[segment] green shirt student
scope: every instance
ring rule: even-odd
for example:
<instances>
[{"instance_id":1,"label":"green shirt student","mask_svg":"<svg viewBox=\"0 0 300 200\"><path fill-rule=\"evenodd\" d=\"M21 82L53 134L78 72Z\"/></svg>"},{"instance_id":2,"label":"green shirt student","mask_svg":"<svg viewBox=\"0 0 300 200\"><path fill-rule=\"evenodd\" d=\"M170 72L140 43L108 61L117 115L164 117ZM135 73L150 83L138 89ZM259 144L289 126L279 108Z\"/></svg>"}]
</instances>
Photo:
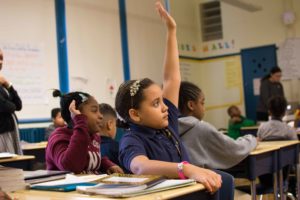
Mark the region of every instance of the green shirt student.
<instances>
[{"instance_id":1,"label":"green shirt student","mask_svg":"<svg viewBox=\"0 0 300 200\"><path fill-rule=\"evenodd\" d=\"M238 107L236 106L230 106L227 111L230 118L228 126L228 136L234 139L238 139L236 138L240 137L240 129L243 127L254 126L255 124L256 123L252 120L248 119L241 115L241 113Z\"/></svg>"}]
</instances>

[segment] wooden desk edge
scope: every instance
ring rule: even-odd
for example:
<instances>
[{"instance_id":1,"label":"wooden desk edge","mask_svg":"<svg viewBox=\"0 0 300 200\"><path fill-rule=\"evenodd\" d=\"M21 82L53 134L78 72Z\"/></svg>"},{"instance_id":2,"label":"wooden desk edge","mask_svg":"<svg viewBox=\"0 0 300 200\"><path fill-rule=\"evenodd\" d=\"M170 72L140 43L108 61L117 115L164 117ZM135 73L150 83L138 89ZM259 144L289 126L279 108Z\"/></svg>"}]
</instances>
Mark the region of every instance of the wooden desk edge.
<instances>
[{"instance_id":1,"label":"wooden desk edge","mask_svg":"<svg viewBox=\"0 0 300 200\"><path fill-rule=\"evenodd\" d=\"M26 160L31 160L35 159L35 156L31 155L18 155L18 156L10 158L0 159L0 163L8 162L12 162Z\"/></svg>"},{"instance_id":2,"label":"wooden desk edge","mask_svg":"<svg viewBox=\"0 0 300 200\"><path fill-rule=\"evenodd\" d=\"M50 200L67 199L74 199L72 200L78 199L85 200L98 199L113 200L111 199L125 200L129 199L134 200L145 200L164 199L168 199L181 196L184 195L195 192L205 190L204 186L201 184L195 184L189 186L172 189L159 192L152 193L139 196L124 198L111 198L101 195L88 195L79 193L75 191L73 192L58 192L50 191L28 190L21 190L14 192L9 193L10 196L14 198L18 198L20 200L32 198L38 198Z\"/></svg>"}]
</instances>

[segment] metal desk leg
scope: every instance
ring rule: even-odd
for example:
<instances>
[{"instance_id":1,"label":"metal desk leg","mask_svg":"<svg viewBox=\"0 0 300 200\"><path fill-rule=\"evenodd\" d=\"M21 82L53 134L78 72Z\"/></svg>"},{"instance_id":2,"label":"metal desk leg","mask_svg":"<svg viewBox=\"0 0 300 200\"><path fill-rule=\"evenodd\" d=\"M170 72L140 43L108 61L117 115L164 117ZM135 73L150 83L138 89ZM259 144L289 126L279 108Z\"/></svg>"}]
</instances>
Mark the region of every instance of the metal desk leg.
<instances>
[{"instance_id":1,"label":"metal desk leg","mask_svg":"<svg viewBox=\"0 0 300 200\"><path fill-rule=\"evenodd\" d=\"M277 173L275 173L277 172L273 173L273 176L274 182L273 188L274 192L273 190L274 194L274 199L277 200L278 200L278 190L277 192L278 188L277 185L278 187Z\"/></svg>"},{"instance_id":2,"label":"metal desk leg","mask_svg":"<svg viewBox=\"0 0 300 200\"><path fill-rule=\"evenodd\" d=\"M300 166L299 162L296 166L296 175L297 181L296 179L297 183L296 194L298 200L300 200Z\"/></svg>"},{"instance_id":3,"label":"metal desk leg","mask_svg":"<svg viewBox=\"0 0 300 200\"><path fill-rule=\"evenodd\" d=\"M251 180L251 198L252 200L256 200L256 183L254 179L252 182Z\"/></svg>"},{"instance_id":4,"label":"metal desk leg","mask_svg":"<svg viewBox=\"0 0 300 200\"><path fill-rule=\"evenodd\" d=\"M279 185L280 195L280 199L282 200L286 199L284 198L283 183L283 171L281 168L279 171Z\"/></svg>"}]
</instances>

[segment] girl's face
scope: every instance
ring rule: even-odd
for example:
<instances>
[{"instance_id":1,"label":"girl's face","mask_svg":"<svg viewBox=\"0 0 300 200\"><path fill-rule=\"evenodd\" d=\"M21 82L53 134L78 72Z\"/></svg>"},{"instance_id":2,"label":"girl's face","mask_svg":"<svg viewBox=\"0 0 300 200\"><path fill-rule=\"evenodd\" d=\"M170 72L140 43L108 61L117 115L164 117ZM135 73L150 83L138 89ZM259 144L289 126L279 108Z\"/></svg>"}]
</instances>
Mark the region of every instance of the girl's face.
<instances>
[{"instance_id":1,"label":"girl's face","mask_svg":"<svg viewBox=\"0 0 300 200\"><path fill-rule=\"evenodd\" d=\"M201 93L196 101L191 101L190 110L191 108L192 114L193 116L200 120L202 120L205 114L205 98L203 93Z\"/></svg>"},{"instance_id":2,"label":"girl's face","mask_svg":"<svg viewBox=\"0 0 300 200\"><path fill-rule=\"evenodd\" d=\"M135 123L156 129L160 129L164 128L168 126L168 107L164 104L162 94L162 89L156 84L152 84L152 85L145 89L143 91L144 100L140 103L140 108L137 110L135 110L135 115L134 119L132 119Z\"/></svg>"},{"instance_id":3,"label":"girl's face","mask_svg":"<svg viewBox=\"0 0 300 200\"><path fill-rule=\"evenodd\" d=\"M99 111L99 105L97 101L92 97L89 97L88 102L79 106L80 108L81 113L85 115L87 118L88 131L93 134L96 133L100 132L100 128L102 116Z\"/></svg>"},{"instance_id":4,"label":"girl's face","mask_svg":"<svg viewBox=\"0 0 300 200\"><path fill-rule=\"evenodd\" d=\"M61 112L58 112L56 116L53 120L53 122L56 128L57 127L61 127L65 126L65 122L61 115Z\"/></svg>"}]
</instances>

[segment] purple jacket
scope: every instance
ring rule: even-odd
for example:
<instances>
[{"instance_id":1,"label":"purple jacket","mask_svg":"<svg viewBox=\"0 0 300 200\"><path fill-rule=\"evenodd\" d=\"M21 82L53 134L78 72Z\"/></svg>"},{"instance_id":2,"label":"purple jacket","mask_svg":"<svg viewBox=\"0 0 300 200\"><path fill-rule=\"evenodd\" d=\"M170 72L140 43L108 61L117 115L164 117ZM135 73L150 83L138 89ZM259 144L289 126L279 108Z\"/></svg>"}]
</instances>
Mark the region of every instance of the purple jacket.
<instances>
[{"instance_id":1,"label":"purple jacket","mask_svg":"<svg viewBox=\"0 0 300 200\"><path fill-rule=\"evenodd\" d=\"M61 128L57 128L51 135L48 141L48 144L46 148L46 162L48 170L57 170L70 171L76 173L90 173L99 174L100 171L106 173L106 170L115 165L114 163L110 161L107 157L101 157L100 153L100 137L96 134L91 135L88 133L87 120L86 116L82 115L76 115L73 120L74 124L74 128L70 129L66 127Z\"/></svg>"}]
</instances>

